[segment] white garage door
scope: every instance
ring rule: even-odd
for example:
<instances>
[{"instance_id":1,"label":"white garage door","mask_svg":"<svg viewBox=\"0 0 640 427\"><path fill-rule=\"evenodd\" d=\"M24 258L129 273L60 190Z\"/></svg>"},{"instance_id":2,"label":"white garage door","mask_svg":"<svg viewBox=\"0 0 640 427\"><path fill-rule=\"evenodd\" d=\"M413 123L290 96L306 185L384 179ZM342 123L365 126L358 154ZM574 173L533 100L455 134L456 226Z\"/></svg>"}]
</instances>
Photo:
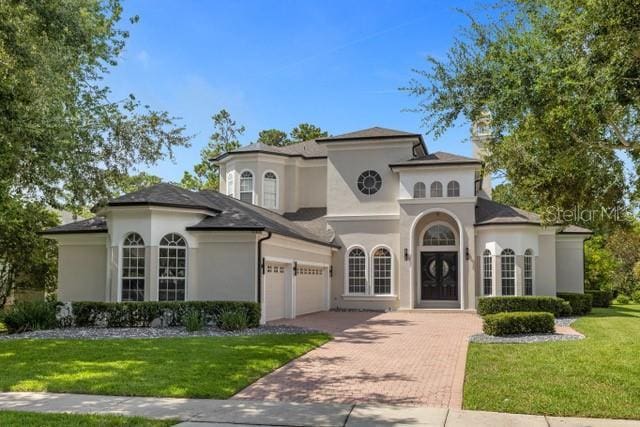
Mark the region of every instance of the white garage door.
<instances>
[{"instance_id":1,"label":"white garage door","mask_svg":"<svg viewBox=\"0 0 640 427\"><path fill-rule=\"evenodd\" d=\"M286 316L286 297L285 274L285 265L272 263L267 263L265 267L265 312L267 321L285 318Z\"/></svg>"},{"instance_id":2,"label":"white garage door","mask_svg":"<svg viewBox=\"0 0 640 427\"><path fill-rule=\"evenodd\" d=\"M296 315L300 315L310 313L326 310L325 302L326 280L326 272L325 268L300 265L298 267L298 274L296 277Z\"/></svg>"}]
</instances>

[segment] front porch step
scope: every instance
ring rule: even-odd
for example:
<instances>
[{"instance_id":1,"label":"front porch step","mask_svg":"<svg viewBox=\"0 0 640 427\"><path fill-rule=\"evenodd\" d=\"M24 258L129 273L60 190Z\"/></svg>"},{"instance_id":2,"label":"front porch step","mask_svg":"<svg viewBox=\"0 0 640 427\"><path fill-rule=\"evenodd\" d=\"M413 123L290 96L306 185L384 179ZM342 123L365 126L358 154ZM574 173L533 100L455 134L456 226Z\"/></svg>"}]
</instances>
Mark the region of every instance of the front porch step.
<instances>
[{"instance_id":1,"label":"front porch step","mask_svg":"<svg viewBox=\"0 0 640 427\"><path fill-rule=\"evenodd\" d=\"M418 307L414 308L403 309L401 307L398 311L406 312L435 313L462 313L477 314L477 311L474 309L467 309L461 310L463 309L441 308L435 308Z\"/></svg>"}]
</instances>

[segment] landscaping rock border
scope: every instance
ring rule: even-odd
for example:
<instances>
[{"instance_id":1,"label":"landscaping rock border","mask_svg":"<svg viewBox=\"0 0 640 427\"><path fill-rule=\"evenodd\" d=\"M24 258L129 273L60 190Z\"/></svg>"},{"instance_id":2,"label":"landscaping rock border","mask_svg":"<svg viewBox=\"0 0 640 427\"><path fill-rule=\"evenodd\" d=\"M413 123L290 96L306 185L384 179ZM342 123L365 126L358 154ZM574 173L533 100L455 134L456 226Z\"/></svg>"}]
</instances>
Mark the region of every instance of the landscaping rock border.
<instances>
[{"instance_id":1,"label":"landscaping rock border","mask_svg":"<svg viewBox=\"0 0 640 427\"><path fill-rule=\"evenodd\" d=\"M269 325L237 331L226 331L213 327L207 327L200 331L188 333L184 327L152 328L148 327L142 328L94 328L84 327L78 328L74 327L35 331L8 335L0 335L0 340L21 339L83 339L87 340L110 339L134 339L190 337L248 336L274 334L288 334L317 333L322 331L287 325Z\"/></svg>"},{"instance_id":2,"label":"landscaping rock border","mask_svg":"<svg viewBox=\"0 0 640 427\"><path fill-rule=\"evenodd\" d=\"M512 343L521 344L535 343L557 341L571 341L583 339L583 335L564 334L554 333L552 334L511 335L509 336L493 336L485 334L479 334L473 335L469 338L469 342L489 344L508 344ZM576 317L555 318L555 326L568 327L578 318Z\"/></svg>"}]
</instances>

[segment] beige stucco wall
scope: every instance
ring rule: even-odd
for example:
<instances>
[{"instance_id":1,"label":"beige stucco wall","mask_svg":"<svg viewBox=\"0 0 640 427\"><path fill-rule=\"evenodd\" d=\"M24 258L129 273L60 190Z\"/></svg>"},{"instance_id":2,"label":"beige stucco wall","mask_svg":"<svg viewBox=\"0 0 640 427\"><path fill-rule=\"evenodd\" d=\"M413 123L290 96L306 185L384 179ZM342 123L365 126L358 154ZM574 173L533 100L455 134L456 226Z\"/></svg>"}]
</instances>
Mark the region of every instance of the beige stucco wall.
<instances>
[{"instance_id":1,"label":"beige stucco wall","mask_svg":"<svg viewBox=\"0 0 640 427\"><path fill-rule=\"evenodd\" d=\"M556 280L558 292L567 292L584 293L584 255L583 248L585 236L565 235L559 234L556 238Z\"/></svg>"},{"instance_id":2,"label":"beige stucco wall","mask_svg":"<svg viewBox=\"0 0 640 427\"><path fill-rule=\"evenodd\" d=\"M535 283L534 287L536 295L555 296L556 292L556 267L557 263L556 252L556 234L543 234L539 236L539 251L535 260Z\"/></svg>"},{"instance_id":3,"label":"beige stucco wall","mask_svg":"<svg viewBox=\"0 0 640 427\"><path fill-rule=\"evenodd\" d=\"M327 198L327 213L329 217L337 215L384 214L398 214L398 199L399 177L389 167L390 163L407 160L411 155L412 142L390 142L366 144L362 140L352 144L328 143L327 178L327 194L331 195ZM365 195L357 189L357 180L361 173L368 170L373 170L379 173L382 178L382 188L373 195Z\"/></svg>"},{"instance_id":4,"label":"beige stucco wall","mask_svg":"<svg viewBox=\"0 0 640 427\"><path fill-rule=\"evenodd\" d=\"M106 297L106 282L107 270L106 257L107 249L105 236L98 237L94 235L84 240L71 238L63 239L58 249L58 300L63 301L104 301Z\"/></svg>"},{"instance_id":5,"label":"beige stucco wall","mask_svg":"<svg viewBox=\"0 0 640 427\"><path fill-rule=\"evenodd\" d=\"M257 292L256 285L257 265L256 250L256 233L228 233L224 234L207 232L199 232L200 244L193 258L197 261L196 278L192 281L190 299L197 300L234 300L255 301Z\"/></svg>"}]
</instances>

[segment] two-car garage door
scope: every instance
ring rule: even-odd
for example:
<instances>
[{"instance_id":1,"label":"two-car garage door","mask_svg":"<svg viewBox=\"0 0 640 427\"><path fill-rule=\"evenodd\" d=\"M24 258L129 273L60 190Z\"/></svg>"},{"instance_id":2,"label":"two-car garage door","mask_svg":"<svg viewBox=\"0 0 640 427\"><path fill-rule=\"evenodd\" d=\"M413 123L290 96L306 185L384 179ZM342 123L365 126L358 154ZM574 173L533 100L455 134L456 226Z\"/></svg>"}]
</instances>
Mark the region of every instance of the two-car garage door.
<instances>
[{"instance_id":1,"label":"two-car garage door","mask_svg":"<svg viewBox=\"0 0 640 427\"><path fill-rule=\"evenodd\" d=\"M327 292L327 269L323 267L297 265L297 274L293 275L293 266L289 264L281 264L268 261L265 266L264 284L265 314L267 321L273 320L326 310ZM292 308L292 301L296 301Z\"/></svg>"}]
</instances>

